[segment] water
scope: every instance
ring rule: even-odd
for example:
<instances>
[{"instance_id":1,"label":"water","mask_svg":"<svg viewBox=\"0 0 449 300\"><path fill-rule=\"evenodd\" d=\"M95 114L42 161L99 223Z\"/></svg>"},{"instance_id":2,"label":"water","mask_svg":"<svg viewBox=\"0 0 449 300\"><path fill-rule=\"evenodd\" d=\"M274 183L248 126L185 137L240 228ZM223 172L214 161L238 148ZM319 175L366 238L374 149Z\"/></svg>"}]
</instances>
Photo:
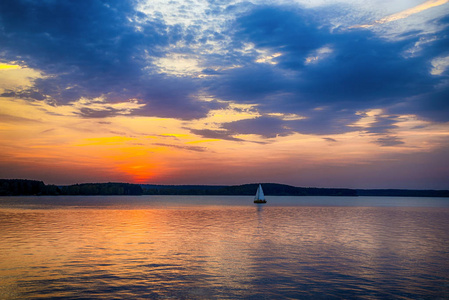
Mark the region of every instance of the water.
<instances>
[{"instance_id":1,"label":"water","mask_svg":"<svg viewBox=\"0 0 449 300\"><path fill-rule=\"evenodd\" d=\"M437 198L337 197L269 197L267 205L253 205L251 197L221 197L203 196L77 197L0 197L0 299L66 298L77 299L132 299L139 298L162 299L449 299L449 199Z\"/></svg>"}]
</instances>

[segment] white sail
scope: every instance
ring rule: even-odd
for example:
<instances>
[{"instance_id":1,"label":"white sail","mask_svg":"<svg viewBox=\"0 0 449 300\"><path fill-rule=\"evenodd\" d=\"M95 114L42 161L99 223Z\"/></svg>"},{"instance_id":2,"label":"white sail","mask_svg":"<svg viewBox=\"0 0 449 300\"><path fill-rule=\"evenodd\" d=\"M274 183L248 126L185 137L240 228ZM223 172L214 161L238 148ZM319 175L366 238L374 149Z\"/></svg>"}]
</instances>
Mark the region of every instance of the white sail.
<instances>
[{"instance_id":1,"label":"white sail","mask_svg":"<svg viewBox=\"0 0 449 300\"><path fill-rule=\"evenodd\" d=\"M259 186L256 193L254 200L265 200L264 194L262 188L260 184L259 185Z\"/></svg>"}]
</instances>

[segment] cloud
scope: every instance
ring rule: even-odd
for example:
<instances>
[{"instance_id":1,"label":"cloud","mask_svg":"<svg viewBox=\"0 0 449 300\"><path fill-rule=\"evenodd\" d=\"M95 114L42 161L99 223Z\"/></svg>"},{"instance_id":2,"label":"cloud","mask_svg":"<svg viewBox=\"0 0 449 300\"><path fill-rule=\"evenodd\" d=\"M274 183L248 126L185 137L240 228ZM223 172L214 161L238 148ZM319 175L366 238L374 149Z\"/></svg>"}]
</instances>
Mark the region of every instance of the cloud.
<instances>
[{"instance_id":1,"label":"cloud","mask_svg":"<svg viewBox=\"0 0 449 300\"><path fill-rule=\"evenodd\" d=\"M208 149L207 148L198 146L185 146L169 144L159 143L155 143L152 145L158 146L175 148L185 150L199 152L204 152Z\"/></svg>"},{"instance_id":2,"label":"cloud","mask_svg":"<svg viewBox=\"0 0 449 300\"><path fill-rule=\"evenodd\" d=\"M431 19L426 22L439 30L430 34L422 31L403 32L400 39L386 39L369 30L341 28L329 21L349 9L338 5L307 8L296 5L263 5L243 3L229 5L213 1L202 7L198 1L194 3L197 18L181 1L159 9L157 3L141 4L137 9L135 1L41 1L7 0L0 3L0 42L2 46L1 59L42 71L45 77L34 79L32 87L6 90L2 95L38 101L46 101L55 105L72 105L82 98L91 99L104 98L104 108L86 106L79 110L81 117L98 118L125 114L143 116L154 116L187 120L203 118L212 110L225 107L230 103L254 104L262 117L223 124L222 131L206 130L197 133L204 136L219 136L233 141L236 134L258 134L265 137L283 136L297 132L311 134L331 134L358 130L352 125L360 118L359 111L377 108L399 115L408 113L436 122L447 122L447 77L446 59L449 55L449 18ZM135 98L142 105L125 111L113 105ZM304 116L303 120L287 120L274 116L269 113L289 113ZM216 18L217 24L198 17ZM381 130L380 124L373 124L372 131ZM211 101L199 100L204 93ZM413 55L406 54L415 48Z\"/></svg>"},{"instance_id":3,"label":"cloud","mask_svg":"<svg viewBox=\"0 0 449 300\"><path fill-rule=\"evenodd\" d=\"M405 113L416 114L425 119L431 121L444 123L449 121L449 83L447 83L441 87L436 87L434 91L411 97L407 99L403 102L392 108L391 111L395 113Z\"/></svg>"},{"instance_id":4,"label":"cloud","mask_svg":"<svg viewBox=\"0 0 449 300\"><path fill-rule=\"evenodd\" d=\"M292 89L289 85L291 80L280 72L269 65L263 64L251 64L244 67L227 70L223 70L221 76L208 80L208 91L220 99L235 101L242 103L264 103L269 100L275 95Z\"/></svg>"},{"instance_id":5,"label":"cloud","mask_svg":"<svg viewBox=\"0 0 449 300\"><path fill-rule=\"evenodd\" d=\"M216 139L234 141L244 141L241 139L233 137L235 133L225 130L221 130L201 129L191 129L190 131L194 134L210 139Z\"/></svg>"},{"instance_id":6,"label":"cloud","mask_svg":"<svg viewBox=\"0 0 449 300\"><path fill-rule=\"evenodd\" d=\"M395 115L377 115L374 122L370 123L366 129L366 132L376 134L381 134L390 132L392 130L397 128L399 126L395 125L395 124L399 122L399 116Z\"/></svg>"},{"instance_id":7,"label":"cloud","mask_svg":"<svg viewBox=\"0 0 449 300\"><path fill-rule=\"evenodd\" d=\"M385 17L375 21L371 24L359 25L353 26L353 28L367 28L380 24L382 24L403 19L431 8L435 7L440 6L449 2L449 0L428 0L421 4L405 10Z\"/></svg>"},{"instance_id":8,"label":"cloud","mask_svg":"<svg viewBox=\"0 0 449 300\"><path fill-rule=\"evenodd\" d=\"M372 134L376 136L382 136L378 138L373 142L383 147L395 146L400 145L405 143L398 137L390 134L390 133L399 127L395 124L400 122L399 116L393 115L375 115L375 121L368 125L366 129L366 133Z\"/></svg>"},{"instance_id":9,"label":"cloud","mask_svg":"<svg viewBox=\"0 0 449 300\"><path fill-rule=\"evenodd\" d=\"M221 128L217 130L204 129L200 130L192 128L191 132L202 136L206 138L230 140L235 141L242 141L244 140L234 136L243 135L249 135L254 134L266 139L270 139L278 137L291 135L295 133L312 134L316 134L320 135L341 133L343 127L345 132L360 130L361 127L353 125L361 117L356 115L342 111L333 111L325 109L319 112L311 112L307 118L291 117L291 115L277 114L263 114L257 117L228 122L221 123Z\"/></svg>"},{"instance_id":10,"label":"cloud","mask_svg":"<svg viewBox=\"0 0 449 300\"><path fill-rule=\"evenodd\" d=\"M41 123L41 121L29 118L17 116L1 113L0 114L0 123L12 123L10 124L19 123Z\"/></svg>"},{"instance_id":11,"label":"cloud","mask_svg":"<svg viewBox=\"0 0 449 300\"><path fill-rule=\"evenodd\" d=\"M0 97L8 97L25 99L33 101L35 100L39 101L47 99L46 98L46 96L41 93L37 90L30 88L26 88L28 89L7 90L5 90L1 95L0 93Z\"/></svg>"},{"instance_id":12,"label":"cloud","mask_svg":"<svg viewBox=\"0 0 449 300\"><path fill-rule=\"evenodd\" d=\"M377 139L375 142L376 143L383 147L394 146L400 145L405 143L401 140L401 139L395 136L385 136L387 137L382 137Z\"/></svg>"},{"instance_id":13,"label":"cloud","mask_svg":"<svg viewBox=\"0 0 449 300\"><path fill-rule=\"evenodd\" d=\"M327 138L322 138L325 140L329 142L336 143L334 142L339 142L335 139L326 137Z\"/></svg>"},{"instance_id":14,"label":"cloud","mask_svg":"<svg viewBox=\"0 0 449 300\"><path fill-rule=\"evenodd\" d=\"M327 134L354 131L358 129L356 126L348 127L360 117L351 114L346 116L344 112L325 112L315 113L311 112L308 118L294 120L290 120L277 116L268 116L266 115L252 119L247 119L223 124L222 127L228 131L237 134L256 134L266 138L274 138L278 136L287 136L295 133L312 134Z\"/></svg>"},{"instance_id":15,"label":"cloud","mask_svg":"<svg viewBox=\"0 0 449 300\"><path fill-rule=\"evenodd\" d=\"M241 120L224 124L223 127L229 132L233 132L239 134L256 134L261 136L265 138L274 138L278 136L284 136L292 134L295 131L287 125L298 121L284 121L278 117L262 116L257 118Z\"/></svg>"},{"instance_id":16,"label":"cloud","mask_svg":"<svg viewBox=\"0 0 449 300\"><path fill-rule=\"evenodd\" d=\"M347 125L358 120L357 113L362 110L383 107L386 111L393 110L397 114L408 113L440 122L442 117L429 113L436 104L448 111L438 99L448 83L443 76L435 76L431 74L431 62L433 57L443 57L447 50L447 33L441 32L418 53L412 57L404 54L420 40L418 35L406 35L399 39L386 39L368 30L346 30L331 27L325 20L327 15L332 15L329 7L322 8L318 11L287 8L279 6L264 6L255 8L237 17L233 39L239 42L238 46L254 45L254 50L247 52L239 62L244 64L240 67L222 71L207 82L208 91L219 98L244 103L257 103L260 112L288 112L305 116L306 120L287 126L291 130L277 124L272 130L253 126L245 128L245 125L256 124L267 127L270 122L260 122L256 120L241 121L224 127L238 131L249 132L251 128L265 136L295 132L323 134L347 132L356 129ZM257 58L260 51L281 54L274 58L275 64L259 63ZM416 103L412 105L403 104L413 98ZM444 24L447 20L441 19L439 23ZM326 106L328 110L316 110ZM401 105L409 109L400 110ZM428 108L423 111L419 106Z\"/></svg>"},{"instance_id":17,"label":"cloud","mask_svg":"<svg viewBox=\"0 0 449 300\"><path fill-rule=\"evenodd\" d=\"M104 118L116 115L119 113L119 110L111 108L111 107L103 109L104 110L96 110L89 108L88 108L85 107L80 109L80 114L82 117L89 118Z\"/></svg>"},{"instance_id":18,"label":"cloud","mask_svg":"<svg viewBox=\"0 0 449 300\"><path fill-rule=\"evenodd\" d=\"M76 101L82 97L91 99L99 97L103 97L109 102L138 98L144 103L153 103L147 109L141 112L150 115L193 118L205 115L209 109L207 104L201 102L191 96L197 92L199 85L192 79L177 80L167 76L160 75L154 61L164 56L170 43L176 43L180 34L175 27L166 25L163 20L147 18L144 14L135 10L134 1L103 1L97 0L85 2L81 1L7 1L0 2L0 40L3 58L10 61L19 61L31 68L41 70L47 77L35 79L33 89L22 91L9 91L8 93L17 97L51 101L57 104L65 104ZM101 118L106 112L99 113L92 110L85 110L84 115ZM110 109L108 115L112 115L116 112ZM173 107L179 107L175 112Z\"/></svg>"}]
</instances>

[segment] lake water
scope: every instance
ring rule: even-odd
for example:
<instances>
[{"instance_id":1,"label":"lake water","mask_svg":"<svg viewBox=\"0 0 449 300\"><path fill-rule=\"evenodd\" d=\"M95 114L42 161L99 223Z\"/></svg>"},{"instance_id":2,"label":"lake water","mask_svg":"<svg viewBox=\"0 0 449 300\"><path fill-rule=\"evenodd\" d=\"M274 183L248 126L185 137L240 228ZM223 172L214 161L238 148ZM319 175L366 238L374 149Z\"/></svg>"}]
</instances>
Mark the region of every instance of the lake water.
<instances>
[{"instance_id":1,"label":"lake water","mask_svg":"<svg viewBox=\"0 0 449 300\"><path fill-rule=\"evenodd\" d=\"M73 196L69 197L0 197L0 299L60 298L83 299L134 299L139 298L162 299L449 299L449 198L340 197L268 197L267 205L254 205L251 197L207 196L149 196L125 197L119 196L91 197Z\"/></svg>"}]
</instances>

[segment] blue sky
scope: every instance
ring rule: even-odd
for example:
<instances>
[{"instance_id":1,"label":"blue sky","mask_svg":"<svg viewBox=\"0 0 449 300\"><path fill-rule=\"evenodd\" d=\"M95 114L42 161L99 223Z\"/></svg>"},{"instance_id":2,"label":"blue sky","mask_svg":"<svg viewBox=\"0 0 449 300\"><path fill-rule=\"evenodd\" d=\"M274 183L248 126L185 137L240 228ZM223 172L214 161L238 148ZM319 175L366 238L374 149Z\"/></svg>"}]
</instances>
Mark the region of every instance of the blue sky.
<instances>
[{"instance_id":1,"label":"blue sky","mask_svg":"<svg viewBox=\"0 0 449 300\"><path fill-rule=\"evenodd\" d=\"M445 152L449 117L449 2L442 0L416 1L299 1L99 1L6 0L0 3L0 61L8 71L15 66L24 73L16 83L3 83L1 96L5 103L38 106L49 115L69 115L81 121L111 123L108 133L120 131L113 122L119 118L160 118L178 121L177 130L201 139L248 145L276 144L281 138L314 137L326 141L329 148L340 142L339 136L352 133L370 137L370 143L385 155L396 156L405 151L411 156ZM433 155L434 159L445 167L433 176L439 178L449 174L446 155ZM179 142L157 141L158 145L166 145L172 149L199 152ZM234 112L226 119L207 124L207 118L219 111ZM427 141L409 138L412 132L435 137ZM302 185L286 173L277 180ZM133 138L137 135L127 128L117 135ZM5 162L14 167L14 158L5 153ZM414 119L414 125L402 131L404 123ZM317 169L326 170L326 161ZM221 181L226 183L230 181L225 175ZM11 109L4 116L11 119ZM248 117L238 117L242 112L246 112ZM406 185L405 177L397 183ZM313 180L314 185L327 185ZM213 150L205 145L204 152Z\"/></svg>"}]
</instances>

